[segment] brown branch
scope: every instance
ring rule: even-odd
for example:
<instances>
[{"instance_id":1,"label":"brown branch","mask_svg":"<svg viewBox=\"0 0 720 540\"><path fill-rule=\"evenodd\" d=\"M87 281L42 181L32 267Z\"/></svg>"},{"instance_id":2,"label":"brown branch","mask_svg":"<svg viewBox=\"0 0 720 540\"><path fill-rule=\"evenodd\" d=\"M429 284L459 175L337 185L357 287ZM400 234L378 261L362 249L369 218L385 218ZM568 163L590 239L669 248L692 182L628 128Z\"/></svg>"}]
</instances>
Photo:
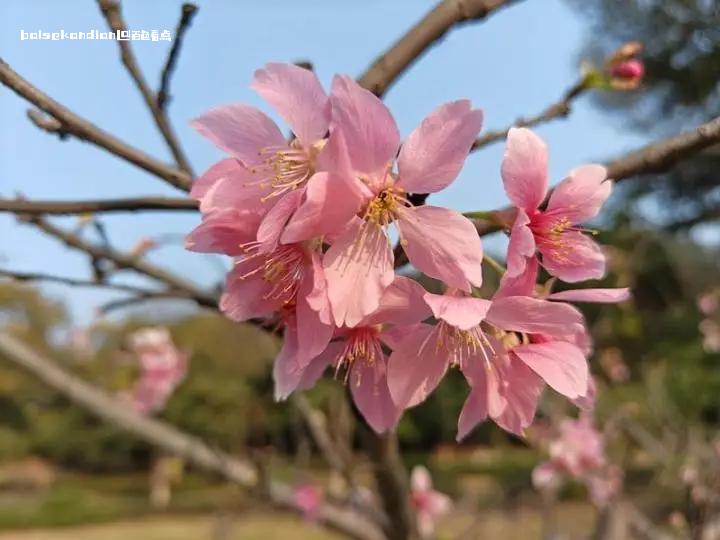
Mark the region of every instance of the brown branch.
<instances>
[{"instance_id":1,"label":"brown branch","mask_svg":"<svg viewBox=\"0 0 720 540\"><path fill-rule=\"evenodd\" d=\"M5 359L37 378L91 413L121 429L169 453L180 456L197 467L211 473L217 474L231 482L254 491L259 486L258 470L249 463L213 448L201 440L159 420L138 414L119 400L70 373L66 372L54 362L42 356L8 333L0 333L0 352ZM344 508L325 502L320 505L317 515L320 523L356 539L363 540L381 540L383 536L373 523ZM276 481L268 480L264 494L275 507L298 512L298 508L294 501L292 490L289 486Z\"/></svg>"},{"instance_id":2,"label":"brown branch","mask_svg":"<svg viewBox=\"0 0 720 540\"><path fill-rule=\"evenodd\" d=\"M176 28L172 45L164 67L162 71L160 85L156 100L157 106L161 111L166 109L167 104L170 99L170 83L172 75L176 67L177 62L182 45L185 33L189 28L198 9L196 5L188 3L184 3L181 9L181 17Z\"/></svg>"},{"instance_id":3,"label":"brown branch","mask_svg":"<svg viewBox=\"0 0 720 540\"><path fill-rule=\"evenodd\" d=\"M198 206L197 202L191 199L158 197L141 197L139 198L129 198L98 200L70 201L48 201L0 198L0 213L7 212L31 215L54 214L77 214L107 212L130 212L154 210L163 211L184 211L197 210Z\"/></svg>"},{"instance_id":4,"label":"brown branch","mask_svg":"<svg viewBox=\"0 0 720 540\"><path fill-rule=\"evenodd\" d=\"M181 291L201 306L217 308L217 297L202 290L192 283L146 261L139 257L118 251L111 248L98 246L89 242L74 234L64 230L39 217L24 217L23 221L31 224L46 233L58 239L71 248L86 253L94 260L106 260L111 262L119 269L125 269L134 271L152 278L166 285L172 289Z\"/></svg>"},{"instance_id":5,"label":"brown branch","mask_svg":"<svg viewBox=\"0 0 720 540\"><path fill-rule=\"evenodd\" d=\"M480 21L502 7L508 5L517 0L444 0L439 3L420 21L405 34L387 51L375 60L365 73L358 80L359 84L379 96L383 95L394 81L415 61L427 50L454 27L466 22Z\"/></svg>"},{"instance_id":6,"label":"brown branch","mask_svg":"<svg viewBox=\"0 0 720 540\"><path fill-rule=\"evenodd\" d=\"M43 281L78 287L105 288L136 294L152 294L161 292L123 284L110 283L102 281L94 281L43 273L11 271L0 268L0 277L8 278L15 281L26 282ZM167 294L174 294L176 297L182 294L180 291L163 291Z\"/></svg>"},{"instance_id":7,"label":"brown branch","mask_svg":"<svg viewBox=\"0 0 720 540\"><path fill-rule=\"evenodd\" d=\"M28 119L37 127L47 132L48 133L57 135L60 140L64 140L68 137L68 133L64 129L62 124L54 118L45 114L37 109L28 109L26 112Z\"/></svg>"},{"instance_id":8,"label":"brown branch","mask_svg":"<svg viewBox=\"0 0 720 540\"><path fill-rule=\"evenodd\" d=\"M505 139L509 131L513 127L530 127L559 118L567 117L571 110L571 103L578 97L588 88L586 84L586 79L582 78L566 91L561 99L545 108L541 113L533 116L518 119L512 126L499 130L489 131L477 138L470 151L475 151L482 147L497 141Z\"/></svg>"},{"instance_id":9,"label":"brown branch","mask_svg":"<svg viewBox=\"0 0 720 540\"><path fill-rule=\"evenodd\" d=\"M122 62L141 94L172 154L179 168L192 177L193 173L190 165L171 126L164 109L159 106L155 95L148 85L131 48L129 40L117 39ZM127 32L127 26L121 13L120 0L97 0L99 7L111 30L116 33L121 32Z\"/></svg>"},{"instance_id":10,"label":"brown branch","mask_svg":"<svg viewBox=\"0 0 720 540\"><path fill-rule=\"evenodd\" d=\"M104 315L116 310L133 306L149 301L160 300L194 300L186 294L179 294L172 291L146 291L133 296L118 299L107 302L101 305L98 311Z\"/></svg>"},{"instance_id":11,"label":"brown branch","mask_svg":"<svg viewBox=\"0 0 720 540\"><path fill-rule=\"evenodd\" d=\"M0 82L18 95L58 121L61 125L61 130L79 139L93 144L161 178L170 184L185 191L189 190L191 182L191 175L186 172L169 165L138 149L131 146L79 116L44 93L23 78L10 67L7 63L0 59Z\"/></svg>"}]
</instances>

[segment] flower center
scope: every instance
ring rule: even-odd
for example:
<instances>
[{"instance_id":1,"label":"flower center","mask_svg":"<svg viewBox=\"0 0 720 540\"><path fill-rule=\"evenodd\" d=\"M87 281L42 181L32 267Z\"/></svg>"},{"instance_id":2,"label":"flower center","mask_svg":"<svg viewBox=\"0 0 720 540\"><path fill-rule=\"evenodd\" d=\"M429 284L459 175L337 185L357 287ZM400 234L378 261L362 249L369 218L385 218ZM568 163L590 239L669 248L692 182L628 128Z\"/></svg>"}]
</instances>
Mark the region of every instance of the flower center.
<instances>
[{"instance_id":1,"label":"flower center","mask_svg":"<svg viewBox=\"0 0 720 540\"><path fill-rule=\"evenodd\" d=\"M443 321L440 321L437 326L437 338L435 342L437 350L444 349L449 352L452 366L456 366L462 369L467 365L467 362L479 352L488 363L495 352L493 347L485 335L483 330L479 325L468 330L462 330Z\"/></svg>"},{"instance_id":2,"label":"flower center","mask_svg":"<svg viewBox=\"0 0 720 540\"><path fill-rule=\"evenodd\" d=\"M253 242L241 246L247 254L235 264L245 266L247 270L240 279L246 279L252 276L261 275L262 279L271 286L265 294L263 298L277 300L286 305L294 302L296 298L298 289L303 277L305 266L305 254L295 246L281 246L270 254L260 251L261 243Z\"/></svg>"},{"instance_id":3,"label":"flower center","mask_svg":"<svg viewBox=\"0 0 720 540\"><path fill-rule=\"evenodd\" d=\"M378 337L379 327L375 326L371 327L361 327L352 329L347 336L345 346L336 359L336 368L335 373L336 377L341 370L345 370L344 382L347 383L351 367L357 362L363 362L368 366L372 366L382 358L383 352Z\"/></svg>"},{"instance_id":4,"label":"flower center","mask_svg":"<svg viewBox=\"0 0 720 540\"><path fill-rule=\"evenodd\" d=\"M262 148L258 151L261 161L249 170L260 178L254 183L261 187L269 189L269 193L260 199L264 201L279 196L303 186L315 172L314 167L315 157L324 144L324 140L308 149L303 148L296 138L287 146L273 146Z\"/></svg>"},{"instance_id":5,"label":"flower center","mask_svg":"<svg viewBox=\"0 0 720 540\"><path fill-rule=\"evenodd\" d=\"M363 216L365 220L381 226L385 226L391 223L396 218L398 209L402 207L408 207L410 205L403 191L397 188L392 187L388 187L377 194L366 206Z\"/></svg>"}]
</instances>

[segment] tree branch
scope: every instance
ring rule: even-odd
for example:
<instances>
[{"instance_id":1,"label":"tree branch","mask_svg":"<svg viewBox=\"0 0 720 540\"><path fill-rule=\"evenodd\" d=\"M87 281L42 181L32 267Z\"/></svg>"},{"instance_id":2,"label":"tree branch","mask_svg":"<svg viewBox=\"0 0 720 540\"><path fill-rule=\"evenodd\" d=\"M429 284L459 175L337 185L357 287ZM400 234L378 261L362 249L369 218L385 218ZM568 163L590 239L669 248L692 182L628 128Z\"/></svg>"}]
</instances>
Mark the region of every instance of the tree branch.
<instances>
[{"instance_id":1,"label":"tree branch","mask_svg":"<svg viewBox=\"0 0 720 540\"><path fill-rule=\"evenodd\" d=\"M450 30L461 23L482 20L500 8L518 0L444 0L439 3L420 21L405 34L387 51L375 60L365 73L358 80L359 84L379 96L383 95L394 81L415 61L429 48L439 40Z\"/></svg>"},{"instance_id":2,"label":"tree branch","mask_svg":"<svg viewBox=\"0 0 720 540\"><path fill-rule=\"evenodd\" d=\"M112 396L62 369L55 363L34 351L8 333L0 333L0 352L6 359L51 387L91 413L132 434L139 438L168 452L182 457L199 468L215 474L250 490L256 490L259 484L258 472L251 464L212 448L201 440L157 419L140 415ZM322 503L318 510L318 520L324 525L359 540L379 540L384 537L374 524L351 511L328 503ZM290 487L277 481L268 480L264 494L272 504L280 508L299 512Z\"/></svg>"},{"instance_id":3,"label":"tree branch","mask_svg":"<svg viewBox=\"0 0 720 540\"><path fill-rule=\"evenodd\" d=\"M25 100L34 105L59 122L61 126L55 131L62 131L79 139L93 144L155 175L181 190L189 191L191 183L191 175L186 172L162 162L150 155L129 145L74 113L41 91L23 78L10 67L7 63L0 59L0 82Z\"/></svg>"},{"instance_id":4,"label":"tree branch","mask_svg":"<svg viewBox=\"0 0 720 540\"><path fill-rule=\"evenodd\" d=\"M471 148L472 152L482 147L506 138L509 131L512 127L530 127L556 119L556 118L567 117L570 112L572 102L584 92L587 88L585 78L583 77L565 92L561 99L545 108L541 113L530 117L519 119L512 125L500 130L490 131L478 137Z\"/></svg>"},{"instance_id":5,"label":"tree branch","mask_svg":"<svg viewBox=\"0 0 720 540\"><path fill-rule=\"evenodd\" d=\"M58 239L70 248L87 253L94 260L106 260L111 262L119 269L129 269L145 275L165 284L170 288L182 291L201 306L217 308L217 297L202 290L192 283L185 280L166 270L156 266L140 258L106 247L98 246L86 241L78 236L60 228L39 217L27 217L22 219L48 234Z\"/></svg>"},{"instance_id":6,"label":"tree branch","mask_svg":"<svg viewBox=\"0 0 720 540\"><path fill-rule=\"evenodd\" d=\"M49 201L0 198L0 212L6 212L30 215L55 214L77 214L107 212L130 212L154 210L163 211L184 211L197 210L198 206L197 202L191 199L181 198L153 197L107 199L76 201Z\"/></svg>"},{"instance_id":7,"label":"tree branch","mask_svg":"<svg viewBox=\"0 0 720 540\"><path fill-rule=\"evenodd\" d=\"M190 165L170 124L164 108L159 106L157 98L147 83L132 50L129 40L118 39L117 42L120 50L121 60L141 94L172 154L179 168L192 177L193 173ZM119 0L97 0L102 13L106 20L110 29L116 33L121 32L127 32L127 27L122 14ZM193 7L193 11L198 8Z\"/></svg>"},{"instance_id":8,"label":"tree branch","mask_svg":"<svg viewBox=\"0 0 720 540\"><path fill-rule=\"evenodd\" d=\"M170 82L178 60L182 45L185 33L189 28L198 9L196 5L188 3L184 3L181 9L181 17L176 28L172 45L164 67L162 71L160 85L156 98L157 106L161 111L166 109L167 104L170 99Z\"/></svg>"}]
</instances>

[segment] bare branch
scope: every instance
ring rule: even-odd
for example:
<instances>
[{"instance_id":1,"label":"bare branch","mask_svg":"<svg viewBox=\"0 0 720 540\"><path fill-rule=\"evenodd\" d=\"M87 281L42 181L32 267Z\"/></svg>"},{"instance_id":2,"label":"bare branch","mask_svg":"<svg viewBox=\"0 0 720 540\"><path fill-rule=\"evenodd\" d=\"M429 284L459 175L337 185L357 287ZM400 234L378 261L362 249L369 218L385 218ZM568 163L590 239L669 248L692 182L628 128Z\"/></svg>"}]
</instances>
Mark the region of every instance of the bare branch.
<instances>
[{"instance_id":1,"label":"bare branch","mask_svg":"<svg viewBox=\"0 0 720 540\"><path fill-rule=\"evenodd\" d=\"M181 17L176 28L172 45L167 59L161 75L161 81L156 100L158 109L162 110L165 109L170 99L170 82L178 60L182 45L185 33L190 26L198 8L195 4L185 3L181 9Z\"/></svg>"},{"instance_id":2,"label":"bare branch","mask_svg":"<svg viewBox=\"0 0 720 540\"><path fill-rule=\"evenodd\" d=\"M75 201L48 201L16 199L6 199L0 198L0 212L6 212L30 215L52 214L57 215L108 212L132 212L153 210L162 211L188 211L197 210L198 206L197 202L191 199L158 197L142 197L138 198L107 199Z\"/></svg>"},{"instance_id":3,"label":"bare branch","mask_svg":"<svg viewBox=\"0 0 720 540\"><path fill-rule=\"evenodd\" d=\"M148 291L136 295L110 301L102 304L98 310L101 314L106 315L112 311L137 305L145 302L159 300L193 300L186 294L179 294L172 291Z\"/></svg>"},{"instance_id":4,"label":"bare branch","mask_svg":"<svg viewBox=\"0 0 720 540\"><path fill-rule=\"evenodd\" d=\"M217 300L216 296L202 290L192 283L162 268L156 266L139 257L120 252L109 247L101 247L86 241L80 237L64 230L39 217L28 217L22 219L48 234L58 239L70 248L87 253L94 260L106 260L111 262L119 269L125 269L132 270L145 275L165 284L172 289L182 291L201 306L217 308Z\"/></svg>"},{"instance_id":5,"label":"bare branch","mask_svg":"<svg viewBox=\"0 0 720 540\"><path fill-rule=\"evenodd\" d=\"M218 474L227 480L254 491L258 486L258 472L251 464L211 447L201 440L159 420L138 414L121 402L100 389L65 371L54 362L40 355L8 333L0 333L0 353L8 361L33 375L50 387L59 392L89 412L125 431L172 454L180 456L199 468L211 473ZM320 505L317 515L320 523L358 540L379 540L384 537L374 524L351 511L326 502ZM280 482L269 480L264 494L276 507L298 512L298 508L294 501L291 488Z\"/></svg>"},{"instance_id":6,"label":"bare branch","mask_svg":"<svg viewBox=\"0 0 720 540\"><path fill-rule=\"evenodd\" d=\"M169 148L179 168L192 177L193 173L190 165L181 148L178 140L171 126L164 109L159 106L155 95L148 85L131 48L129 40L123 40L117 39L122 61L141 94ZM97 0L102 13L112 31L116 32L127 32L127 27L122 14L119 0Z\"/></svg>"},{"instance_id":7,"label":"bare branch","mask_svg":"<svg viewBox=\"0 0 720 540\"><path fill-rule=\"evenodd\" d=\"M444 0L439 3L420 21L405 34L387 51L375 60L369 68L358 80L359 84L379 96L383 95L394 81L415 61L428 49L439 40L450 30L461 23L482 20L500 8L518 0Z\"/></svg>"},{"instance_id":8,"label":"bare branch","mask_svg":"<svg viewBox=\"0 0 720 540\"><path fill-rule=\"evenodd\" d=\"M160 292L128 285L112 283L101 281L94 281L42 273L34 273L13 271L0 268L0 277L4 277L15 281L26 282L43 281L57 283L70 286L112 289L135 294L151 294ZM180 291L165 291L166 294L174 294L176 297L184 294Z\"/></svg>"},{"instance_id":9,"label":"bare branch","mask_svg":"<svg viewBox=\"0 0 720 540\"><path fill-rule=\"evenodd\" d=\"M0 82L21 97L37 107L58 121L63 131L79 139L93 144L161 178L170 184L185 191L189 190L191 182L191 175L186 172L164 163L144 152L129 145L74 113L41 91L23 78L10 67L7 63L0 59Z\"/></svg>"},{"instance_id":10,"label":"bare branch","mask_svg":"<svg viewBox=\"0 0 720 540\"><path fill-rule=\"evenodd\" d=\"M470 151L475 151L482 147L497 141L505 139L509 131L513 127L532 127L558 118L567 117L570 112L572 102L584 92L587 88L586 81L584 77L571 87L565 93L561 99L545 108L541 113L530 117L518 119L513 125L503 129L487 132L476 139Z\"/></svg>"},{"instance_id":11,"label":"bare branch","mask_svg":"<svg viewBox=\"0 0 720 540\"><path fill-rule=\"evenodd\" d=\"M26 112L28 119L37 127L51 134L54 134L58 136L60 140L64 140L68 137L68 133L64 130L62 125L59 121L52 117L44 114L44 113L36 109L28 109Z\"/></svg>"}]
</instances>

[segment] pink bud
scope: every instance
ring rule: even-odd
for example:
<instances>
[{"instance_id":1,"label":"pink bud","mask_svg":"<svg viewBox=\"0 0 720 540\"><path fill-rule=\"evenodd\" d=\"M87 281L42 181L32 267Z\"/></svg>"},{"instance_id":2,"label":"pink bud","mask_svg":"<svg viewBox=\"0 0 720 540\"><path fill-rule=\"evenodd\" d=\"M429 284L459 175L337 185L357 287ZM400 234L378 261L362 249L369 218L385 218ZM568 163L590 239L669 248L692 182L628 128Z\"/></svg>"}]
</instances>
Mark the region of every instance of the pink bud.
<instances>
[{"instance_id":1,"label":"pink bud","mask_svg":"<svg viewBox=\"0 0 720 540\"><path fill-rule=\"evenodd\" d=\"M638 81L643 78L645 70L644 65L639 59L632 59L621 62L610 69L610 75L615 78L631 81Z\"/></svg>"}]
</instances>

